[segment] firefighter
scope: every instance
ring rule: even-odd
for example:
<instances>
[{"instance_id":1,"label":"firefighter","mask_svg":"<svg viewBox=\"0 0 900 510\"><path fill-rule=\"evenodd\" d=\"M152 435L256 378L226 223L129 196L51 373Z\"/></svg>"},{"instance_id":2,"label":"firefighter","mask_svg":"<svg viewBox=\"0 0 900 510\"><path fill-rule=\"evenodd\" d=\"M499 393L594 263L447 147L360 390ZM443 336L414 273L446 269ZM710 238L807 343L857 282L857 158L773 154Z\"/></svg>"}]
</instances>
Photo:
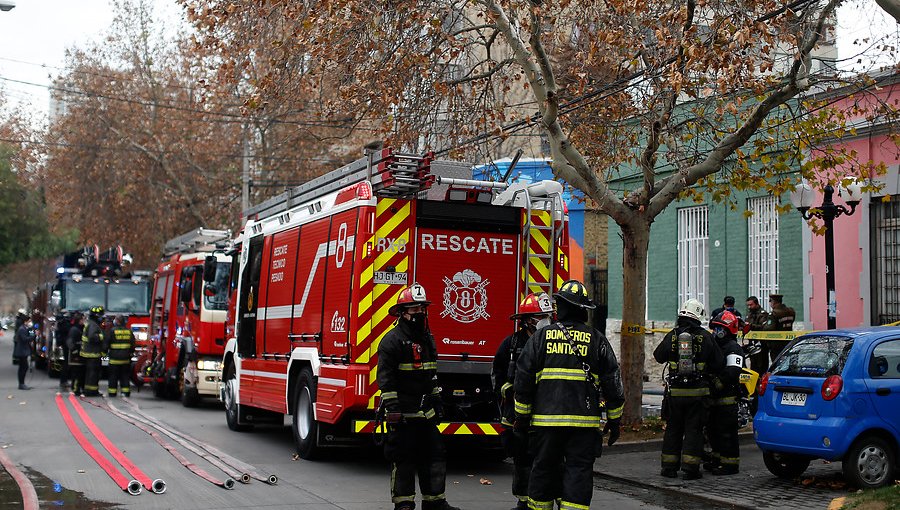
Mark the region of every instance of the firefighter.
<instances>
[{"instance_id":1,"label":"firefighter","mask_svg":"<svg viewBox=\"0 0 900 510\"><path fill-rule=\"evenodd\" d=\"M665 399L666 415L666 426L661 455L661 476L675 479L679 466L683 471L683 480L691 480L701 478L700 466L704 447L703 432L706 398L709 394L709 373L718 374L722 366L722 355L710 332L701 326L701 319L704 314L704 305L695 299L687 299L679 309L675 328L666 335L653 353L657 362L667 364L668 370Z\"/></svg>"},{"instance_id":2,"label":"firefighter","mask_svg":"<svg viewBox=\"0 0 900 510\"><path fill-rule=\"evenodd\" d=\"M125 316L119 315L114 318L112 327L105 337L104 351L108 353L109 358L108 377L108 397L116 397L120 386L122 397L130 397L130 383L131 361L135 344L135 339L132 332L126 325Z\"/></svg>"},{"instance_id":3,"label":"firefighter","mask_svg":"<svg viewBox=\"0 0 900 510\"><path fill-rule=\"evenodd\" d=\"M391 488L392 501L396 510L413 510L415 506L415 477L418 472L423 510L460 510L447 503L445 495L446 471L446 456L442 438L437 426L443 410L437 376L437 349L427 323L427 308L430 303L426 298L425 289L417 282L401 291L395 304L389 308L389 313L398 318L393 329L385 335L378 347L377 381L381 392L381 401L388 430L384 446L385 457L392 463Z\"/></svg>"},{"instance_id":4,"label":"firefighter","mask_svg":"<svg viewBox=\"0 0 900 510\"><path fill-rule=\"evenodd\" d=\"M539 329L528 341L518 360L514 389L516 419L513 427L520 432L528 430L530 446L534 460L529 482L529 509L552 510L557 499L561 509L589 509L593 491L592 469L605 433L609 433L608 445L615 443L619 436L619 427L624 401L624 393L618 363L610 344L602 333L587 325L588 311L594 307L582 282L570 280L565 282L554 296L557 309L557 322ZM602 398L607 408L607 421L604 430L600 430Z\"/></svg>"},{"instance_id":5,"label":"firefighter","mask_svg":"<svg viewBox=\"0 0 900 510\"><path fill-rule=\"evenodd\" d=\"M81 356L84 360L85 364L85 382L83 394L86 396L99 396L99 381L101 369L101 358L103 355L104 333L100 325L102 321L104 310L103 306L98 305L90 308L87 322L84 328L82 336Z\"/></svg>"},{"instance_id":6,"label":"firefighter","mask_svg":"<svg viewBox=\"0 0 900 510\"><path fill-rule=\"evenodd\" d=\"M529 338L545 322L549 323L553 308L551 298L545 293L538 295L531 293L521 303L517 313L510 316L510 320L517 321L518 330L505 338L498 349L494 359L492 373L494 388L501 406L501 423L505 428L501 435L501 439L508 455L513 458L514 468L512 486L512 493L518 500L517 509L528 509L528 483L533 459L528 451L527 436L516 434L513 428L515 417L513 389L517 361Z\"/></svg>"},{"instance_id":7,"label":"firefighter","mask_svg":"<svg viewBox=\"0 0 900 510\"><path fill-rule=\"evenodd\" d=\"M83 328L84 330L84 321L83 314L79 312L73 312L72 324L69 330L66 342L69 350L69 375L71 382L71 392L78 394L83 394L85 383L85 361L81 355Z\"/></svg>"},{"instance_id":8,"label":"firefighter","mask_svg":"<svg viewBox=\"0 0 900 510\"><path fill-rule=\"evenodd\" d=\"M737 474L739 470L738 407L737 399L741 396L740 375L743 367L744 353L737 340L737 334L741 327L741 320L731 312L725 311L710 321L713 328L713 336L722 353L725 367L711 377L707 434L711 448L711 459L702 466L714 475L728 475Z\"/></svg>"}]
</instances>

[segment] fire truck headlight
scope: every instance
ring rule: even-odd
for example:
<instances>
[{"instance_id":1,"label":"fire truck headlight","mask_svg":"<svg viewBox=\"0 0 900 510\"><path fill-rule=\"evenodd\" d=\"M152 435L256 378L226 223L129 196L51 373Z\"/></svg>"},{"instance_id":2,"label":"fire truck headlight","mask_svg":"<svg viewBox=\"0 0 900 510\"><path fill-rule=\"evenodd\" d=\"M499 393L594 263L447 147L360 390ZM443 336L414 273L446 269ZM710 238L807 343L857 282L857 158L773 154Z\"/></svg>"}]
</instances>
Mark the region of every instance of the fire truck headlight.
<instances>
[{"instance_id":1,"label":"fire truck headlight","mask_svg":"<svg viewBox=\"0 0 900 510\"><path fill-rule=\"evenodd\" d=\"M148 335L147 331L135 331L134 334L136 340L139 341L145 341L148 339Z\"/></svg>"},{"instance_id":2,"label":"fire truck headlight","mask_svg":"<svg viewBox=\"0 0 900 510\"><path fill-rule=\"evenodd\" d=\"M198 369L201 370L218 371L220 367L220 362L213 360L202 360L198 362Z\"/></svg>"}]
</instances>

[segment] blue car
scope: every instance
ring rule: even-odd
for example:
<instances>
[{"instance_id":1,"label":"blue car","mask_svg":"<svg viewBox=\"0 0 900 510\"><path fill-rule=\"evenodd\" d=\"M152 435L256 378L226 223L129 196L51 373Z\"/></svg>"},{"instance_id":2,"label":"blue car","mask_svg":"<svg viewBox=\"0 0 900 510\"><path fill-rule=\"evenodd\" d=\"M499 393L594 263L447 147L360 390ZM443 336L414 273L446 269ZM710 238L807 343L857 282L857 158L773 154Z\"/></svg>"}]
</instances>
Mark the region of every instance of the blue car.
<instances>
[{"instance_id":1,"label":"blue car","mask_svg":"<svg viewBox=\"0 0 900 510\"><path fill-rule=\"evenodd\" d=\"M860 488L874 488L891 484L900 473L897 462L900 455L900 327L870 327L815 332L797 338L787 346L760 380L758 395L758 410L753 422L756 443L763 452L765 464L771 473L781 478L795 478L803 473L814 458L841 462L846 481Z\"/></svg>"}]
</instances>

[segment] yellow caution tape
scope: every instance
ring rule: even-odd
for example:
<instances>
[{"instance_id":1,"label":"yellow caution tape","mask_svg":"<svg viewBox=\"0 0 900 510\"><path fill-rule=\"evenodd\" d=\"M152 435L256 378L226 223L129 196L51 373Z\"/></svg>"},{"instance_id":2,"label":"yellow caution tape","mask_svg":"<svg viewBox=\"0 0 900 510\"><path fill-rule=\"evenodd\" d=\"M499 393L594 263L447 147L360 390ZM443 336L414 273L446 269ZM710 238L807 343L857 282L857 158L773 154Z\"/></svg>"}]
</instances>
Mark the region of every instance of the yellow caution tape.
<instances>
[{"instance_id":1,"label":"yellow caution tape","mask_svg":"<svg viewBox=\"0 0 900 510\"><path fill-rule=\"evenodd\" d=\"M810 331L751 331L744 336L744 339L749 340L774 341L790 341L797 337L812 332Z\"/></svg>"},{"instance_id":2,"label":"yellow caution tape","mask_svg":"<svg viewBox=\"0 0 900 510\"><path fill-rule=\"evenodd\" d=\"M623 323L621 329L621 334L625 334L636 335L643 334L646 332L646 328L642 325L638 324L629 324Z\"/></svg>"}]
</instances>

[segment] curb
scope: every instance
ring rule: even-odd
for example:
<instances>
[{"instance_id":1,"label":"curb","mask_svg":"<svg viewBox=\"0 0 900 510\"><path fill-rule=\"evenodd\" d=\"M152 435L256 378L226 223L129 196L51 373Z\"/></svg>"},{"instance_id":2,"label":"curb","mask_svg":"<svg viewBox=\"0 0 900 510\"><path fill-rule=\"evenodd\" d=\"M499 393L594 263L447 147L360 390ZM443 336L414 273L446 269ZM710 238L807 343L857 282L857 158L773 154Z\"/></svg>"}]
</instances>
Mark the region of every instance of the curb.
<instances>
[{"instance_id":1,"label":"curb","mask_svg":"<svg viewBox=\"0 0 900 510\"><path fill-rule=\"evenodd\" d=\"M604 445L603 450L603 455L612 455L632 453L650 452L655 451L661 451L663 439L651 439L653 440L618 442L612 447ZM738 434L740 444L750 444L755 441L752 432L742 432Z\"/></svg>"}]
</instances>

